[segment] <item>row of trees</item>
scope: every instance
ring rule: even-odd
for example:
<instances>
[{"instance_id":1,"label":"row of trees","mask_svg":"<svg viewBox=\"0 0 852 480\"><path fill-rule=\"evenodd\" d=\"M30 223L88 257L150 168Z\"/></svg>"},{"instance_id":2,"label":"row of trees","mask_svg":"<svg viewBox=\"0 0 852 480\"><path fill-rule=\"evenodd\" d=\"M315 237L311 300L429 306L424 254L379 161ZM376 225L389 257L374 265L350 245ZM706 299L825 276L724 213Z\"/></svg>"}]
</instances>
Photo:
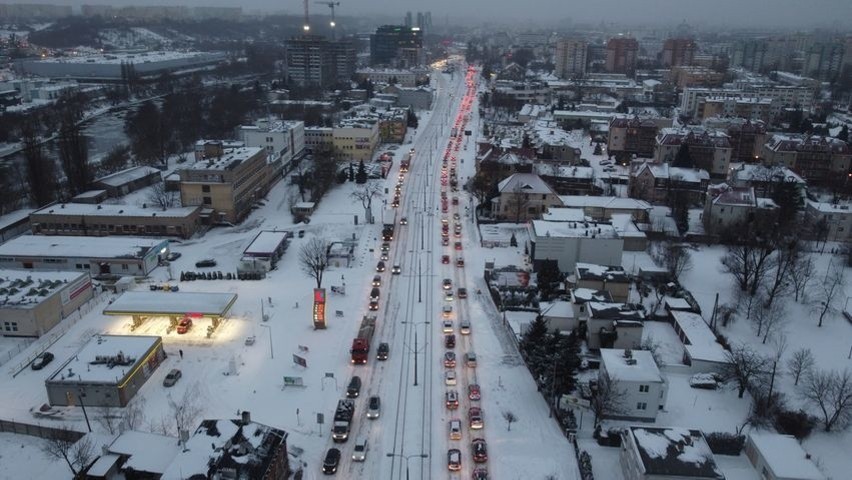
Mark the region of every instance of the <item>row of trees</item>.
<instances>
[{"instance_id":1,"label":"row of trees","mask_svg":"<svg viewBox=\"0 0 852 480\"><path fill-rule=\"evenodd\" d=\"M523 336L519 344L520 350L540 390L547 398L551 398L553 406L561 395L573 392L576 388L576 374L581 362L579 357L580 347L580 341L575 333L564 335L557 331L549 331L547 324L542 316L538 316Z\"/></svg>"}]
</instances>

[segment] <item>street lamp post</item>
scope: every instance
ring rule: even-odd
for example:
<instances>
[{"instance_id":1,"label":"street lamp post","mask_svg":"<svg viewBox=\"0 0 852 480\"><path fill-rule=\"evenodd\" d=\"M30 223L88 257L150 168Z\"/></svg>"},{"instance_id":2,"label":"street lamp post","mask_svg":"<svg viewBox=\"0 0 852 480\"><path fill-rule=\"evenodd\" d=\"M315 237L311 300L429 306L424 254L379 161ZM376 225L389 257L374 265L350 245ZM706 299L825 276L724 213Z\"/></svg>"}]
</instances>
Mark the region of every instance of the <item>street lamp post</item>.
<instances>
[{"instance_id":1,"label":"street lamp post","mask_svg":"<svg viewBox=\"0 0 852 480\"><path fill-rule=\"evenodd\" d=\"M82 391L78 391L78 398L80 402L80 405L82 409L87 426L89 432L92 432L92 430L88 416L85 407L83 400L83 398L85 395Z\"/></svg>"},{"instance_id":2,"label":"street lamp post","mask_svg":"<svg viewBox=\"0 0 852 480\"><path fill-rule=\"evenodd\" d=\"M271 329L272 331L271 325L264 324L260 324L260 326L268 329L269 338L270 354L271 359L274 359L273 343Z\"/></svg>"},{"instance_id":3,"label":"street lamp post","mask_svg":"<svg viewBox=\"0 0 852 480\"><path fill-rule=\"evenodd\" d=\"M409 460L412 458L424 458L422 459L428 458L428 454L424 453L407 455L392 453L387 453L386 456L389 457L399 457L405 459L406 463L406 480L409 480Z\"/></svg>"}]
</instances>

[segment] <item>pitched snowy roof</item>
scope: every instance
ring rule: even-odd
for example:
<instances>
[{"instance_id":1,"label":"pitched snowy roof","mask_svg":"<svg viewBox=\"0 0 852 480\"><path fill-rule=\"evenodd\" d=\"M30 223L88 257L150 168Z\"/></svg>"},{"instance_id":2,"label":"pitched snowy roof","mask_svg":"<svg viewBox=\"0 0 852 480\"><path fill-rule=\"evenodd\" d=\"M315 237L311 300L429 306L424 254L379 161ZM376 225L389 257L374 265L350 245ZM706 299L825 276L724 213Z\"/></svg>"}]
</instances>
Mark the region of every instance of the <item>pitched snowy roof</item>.
<instances>
[{"instance_id":1,"label":"pitched snowy roof","mask_svg":"<svg viewBox=\"0 0 852 480\"><path fill-rule=\"evenodd\" d=\"M560 300L552 302L546 302L541 304L540 309L543 317L568 318L573 318L574 314L573 307L571 302Z\"/></svg>"},{"instance_id":2,"label":"pitched snowy roof","mask_svg":"<svg viewBox=\"0 0 852 480\"><path fill-rule=\"evenodd\" d=\"M722 346L716 341L716 337L702 316L694 312L675 310L669 311L675 323L686 339L684 343L684 347L691 359L724 364L728 363L726 352Z\"/></svg>"},{"instance_id":3,"label":"pitched snowy roof","mask_svg":"<svg viewBox=\"0 0 852 480\"><path fill-rule=\"evenodd\" d=\"M617 381L636 382L653 382L662 383L664 381L651 353L644 350L630 350L629 358L625 356L625 350L621 349L605 349L600 349L601 361L601 365L612 378Z\"/></svg>"},{"instance_id":4,"label":"pitched snowy roof","mask_svg":"<svg viewBox=\"0 0 852 480\"><path fill-rule=\"evenodd\" d=\"M682 428L636 427L629 427L627 433L631 438L630 446L635 448L644 469L644 473L649 476L664 476L668 478L675 477L681 479L691 478L702 479L724 479L724 476L717 466L713 455L701 431Z\"/></svg>"},{"instance_id":5,"label":"pitched snowy roof","mask_svg":"<svg viewBox=\"0 0 852 480\"><path fill-rule=\"evenodd\" d=\"M608 291L602 290L596 290L588 288L575 288L571 290L572 301L577 304L589 302L606 303L612 303L612 296Z\"/></svg>"},{"instance_id":6,"label":"pitched snowy roof","mask_svg":"<svg viewBox=\"0 0 852 480\"><path fill-rule=\"evenodd\" d=\"M760 164L743 164L738 168L734 169L731 173L732 180L743 182L774 182L787 181L794 182L798 184L805 184L806 182L797 174L785 166L767 166Z\"/></svg>"},{"instance_id":7,"label":"pitched snowy roof","mask_svg":"<svg viewBox=\"0 0 852 480\"><path fill-rule=\"evenodd\" d=\"M668 163L659 164L644 162L637 168L631 172L631 176L637 176L647 169L653 177L662 179L665 178L677 181L695 183L700 183L703 181L709 181L710 175L706 170L694 168L671 167Z\"/></svg>"},{"instance_id":8,"label":"pitched snowy roof","mask_svg":"<svg viewBox=\"0 0 852 480\"><path fill-rule=\"evenodd\" d=\"M123 468L130 468L138 472L162 474L173 460L179 451L177 438L153 433L129 430L118 436L109 447L109 452L130 456Z\"/></svg>"},{"instance_id":9,"label":"pitched snowy roof","mask_svg":"<svg viewBox=\"0 0 852 480\"><path fill-rule=\"evenodd\" d=\"M159 174L161 170L148 166L135 166L95 180L94 183L108 185L114 187L118 187L139 179L155 174Z\"/></svg>"},{"instance_id":10,"label":"pitched snowy roof","mask_svg":"<svg viewBox=\"0 0 852 480\"><path fill-rule=\"evenodd\" d=\"M749 435L749 439L761 455L770 471L779 478L794 478L798 480L822 480L826 478L811 460L807 457L807 453L793 436L767 432L752 431Z\"/></svg>"},{"instance_id":11,"label":"pitched snowy roof","mask_svg":"<svg viewBox=\"0 0 852 480\"><path fill-rule=\"evenodd\" d=\"M521 193L538 194L556 194L538 175L526 173L516 173L503 180L498 184L498 190L502 193L512 193L517 191Z\"/></svg>"},{"instance_id":12,"label":"pitched snowy roof","mask_svg":"<svg viewBox=\"0 0 852 480\"><path fill-rule=\"evenodd\" d=\"M712 186L708 191L713 197L712 203L716 205L745 206L753 207L757 206L757 201L753 187L733 187L723 183L718 185Z\"/></svg>"},{"instance_id":13,"label":"pitched snowy roof","mask_svg":"<svg viewBox=\"0 0 852 480\"><path fill-rule=\"evenodd\" d=\"M588 207L595 208L618 209L650 210L652 207L649 203L643 200L610 196L611 197L601 196L590 196L564 195L559 197L565 207L584 208Z\"/></svg>"},{"instance_id":14,"label":"pitched snowy roof","mask_svg":"<svg viewBox=\"0 0 852 480\"><path fill-rule=\"evenodd\" d=\"M595 264L579 262L575 265L577 280L604 280L608 282L629 282L627 275L622 266L607 266Z\"/></svg>"}]
</instances>

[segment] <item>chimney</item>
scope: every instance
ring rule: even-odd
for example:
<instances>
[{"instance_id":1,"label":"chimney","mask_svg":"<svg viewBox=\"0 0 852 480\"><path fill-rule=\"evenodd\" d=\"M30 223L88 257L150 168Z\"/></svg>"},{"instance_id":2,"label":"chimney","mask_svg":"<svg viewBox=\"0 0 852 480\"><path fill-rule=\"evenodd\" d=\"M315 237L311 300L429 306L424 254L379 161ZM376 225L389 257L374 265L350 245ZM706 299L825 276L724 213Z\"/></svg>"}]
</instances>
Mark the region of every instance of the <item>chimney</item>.
<instances>
[{"instance_id":1,"label":"chimney","mask_svg":"<svg viewBox=\"0 0 852 480\"><path fill-rule=\"evenodd\" d=\"M251 423L251 416L249 411L242 411L241 414L241 420L243 425L247 425L247 424Z\"/></svg>"}]
</instances>

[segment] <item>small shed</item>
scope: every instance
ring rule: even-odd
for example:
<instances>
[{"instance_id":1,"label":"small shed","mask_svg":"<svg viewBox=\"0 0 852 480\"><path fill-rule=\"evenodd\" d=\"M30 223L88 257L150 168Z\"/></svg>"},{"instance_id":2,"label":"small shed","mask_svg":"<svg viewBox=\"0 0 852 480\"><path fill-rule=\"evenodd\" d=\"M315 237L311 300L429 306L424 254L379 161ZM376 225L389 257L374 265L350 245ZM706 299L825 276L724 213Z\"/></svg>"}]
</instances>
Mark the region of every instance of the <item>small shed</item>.
<instances>
[{"instance_id":1,"label":"small shed","mask_svg":"<svg viewBox=\"0 0 852 480\"><path fill-rule=\"evenodd\" d=\"M748 436L745 447L746 456L764 480L825 480L825 476L818 469L807 453L793 436L774 433L753 431Z\"/></svg>"},{"instance_id":2,"label":"small shed","mask_svg":"<svg viewBox=\"0 0 852 480\"><path fill-rule=\"evenodd\" d=\"M313 214L316 205L315 202L299 202L291 207L291 213L294 215L308 216Z\"/></svg>"}]
</instances>

